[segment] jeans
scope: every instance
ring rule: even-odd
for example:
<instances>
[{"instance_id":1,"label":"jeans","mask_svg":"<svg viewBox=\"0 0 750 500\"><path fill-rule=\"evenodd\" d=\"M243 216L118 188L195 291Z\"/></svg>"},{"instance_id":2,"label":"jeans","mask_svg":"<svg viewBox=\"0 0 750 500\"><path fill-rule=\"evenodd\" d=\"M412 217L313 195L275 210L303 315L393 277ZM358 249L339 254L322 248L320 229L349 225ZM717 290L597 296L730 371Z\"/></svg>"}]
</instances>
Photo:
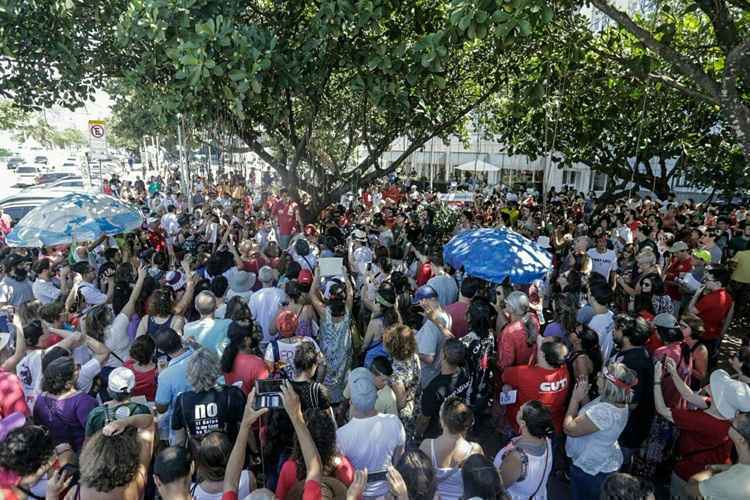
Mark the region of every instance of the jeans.
<instances>
[{"instance_id":1,"label":"jeans","mask_svg":"<svg viewBox=\"0 0 750 500\"><path fill-rule=\"evenodd\" d=\"M611 473L599 473L593 476L585 472L581 469L574 465L570 466L570 476L571 498L574 500L588 500L600 498L602 484Z\"/></svg>"}]
</instances>

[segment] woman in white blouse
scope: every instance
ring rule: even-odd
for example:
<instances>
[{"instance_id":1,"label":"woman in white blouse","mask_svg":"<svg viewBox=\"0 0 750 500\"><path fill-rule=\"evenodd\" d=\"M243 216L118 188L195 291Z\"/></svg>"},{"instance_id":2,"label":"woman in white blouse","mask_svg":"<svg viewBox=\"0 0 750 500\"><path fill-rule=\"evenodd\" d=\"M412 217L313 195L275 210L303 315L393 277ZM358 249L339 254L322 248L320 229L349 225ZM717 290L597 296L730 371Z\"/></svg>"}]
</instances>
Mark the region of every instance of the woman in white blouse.
<instances>
[{"instance_id":1,"label":"woman in white blouse","mask_svg":"<svg viewBox=\"0 0 750 500\"><path fill-rule=\"evenodd\" d=\"M633 388L638 382L636 373L621 363L611 363L599 373L597 381L600 396L592 401L581 407L581 401L588 395L589 383L584 379L577 381L563 423L563 429L567 436L566 451L572 462L570 473L572 499L582 499L599 498L601 486L605 479L621 467L624 458L617 441L628 420L628 405L632 399Z\"/></svg>"}]
</instances>

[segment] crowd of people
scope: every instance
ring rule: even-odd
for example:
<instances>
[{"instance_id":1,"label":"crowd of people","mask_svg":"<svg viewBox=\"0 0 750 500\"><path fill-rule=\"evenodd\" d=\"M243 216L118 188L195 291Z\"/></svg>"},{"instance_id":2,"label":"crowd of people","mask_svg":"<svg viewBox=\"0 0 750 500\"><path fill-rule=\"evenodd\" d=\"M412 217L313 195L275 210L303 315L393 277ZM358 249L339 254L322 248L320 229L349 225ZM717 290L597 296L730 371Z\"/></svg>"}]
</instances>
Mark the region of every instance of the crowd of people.
<instances>
[{"instance_id":1,"label":"crowd of people","mask_svg":"<svg viewBox=\"0 0 750 500\"><path fill-rule=\"evenodd\" d=\"M0 496L4 499L263 499L267 498L544 499L750 498L750 345L722 343L733 320L746 318L750 287L750 224L746 207L629 196L607 204L568 189L540 194L499 187L474 193L472 202L450 208L412 183L393 178L349 196L314 217L282 187L229 174L214 182L196 178L189 200L174 189L177 179L109 180L106 191L141 208L145 225L135 232L46 248L0 248ZM487 282L443 262L443 246L452 236L481 227L505 227L549 250L554 262L546 278L529 284Z\"/></svg>"}]
</instances>

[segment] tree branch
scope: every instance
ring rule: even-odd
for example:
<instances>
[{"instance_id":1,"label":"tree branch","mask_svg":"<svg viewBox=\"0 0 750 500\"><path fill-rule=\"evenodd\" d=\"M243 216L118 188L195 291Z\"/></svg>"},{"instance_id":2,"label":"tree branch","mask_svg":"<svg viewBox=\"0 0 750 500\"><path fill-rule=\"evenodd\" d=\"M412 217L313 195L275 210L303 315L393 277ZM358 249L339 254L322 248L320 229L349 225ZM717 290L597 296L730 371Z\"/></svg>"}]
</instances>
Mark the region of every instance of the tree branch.
<instances>
[{"instance_id":1,"label":"tree branch","mask_svg":"<svg viewBox=\"0 0 750 500\"><path fill-rule=\"evenodd\" d=\"M658 41L650 32L643 28L624 12L609 4L607 0L590 0L593 5L632 34L646 46L658 55L666 62L673 66L685 76L690 78L705 92L719 99L721 92L718 83L708 76L699 65L695 64L674 49Z\"/></svg>"}]
</instances>

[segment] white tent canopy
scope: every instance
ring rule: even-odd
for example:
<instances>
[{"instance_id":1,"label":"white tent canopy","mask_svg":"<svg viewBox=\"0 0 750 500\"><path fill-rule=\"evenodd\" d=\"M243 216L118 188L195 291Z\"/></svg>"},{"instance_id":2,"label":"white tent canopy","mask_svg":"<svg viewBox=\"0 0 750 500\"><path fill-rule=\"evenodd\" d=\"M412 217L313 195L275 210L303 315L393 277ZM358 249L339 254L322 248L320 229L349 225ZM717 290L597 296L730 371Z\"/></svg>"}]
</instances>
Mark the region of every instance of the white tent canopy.
<instances>
[{"instance_id":1,"label":"white tent canopy","mask_svg":"<svg viewBox=\"0 0 750 500\"><path fill-rule=\"evenodd\" d=\"M454 167L458 170L464 171L483 172L495 172L500 171L500 167L491 164L480 160L475 161L470 161Z\"/></svg>"}]
</instances>

